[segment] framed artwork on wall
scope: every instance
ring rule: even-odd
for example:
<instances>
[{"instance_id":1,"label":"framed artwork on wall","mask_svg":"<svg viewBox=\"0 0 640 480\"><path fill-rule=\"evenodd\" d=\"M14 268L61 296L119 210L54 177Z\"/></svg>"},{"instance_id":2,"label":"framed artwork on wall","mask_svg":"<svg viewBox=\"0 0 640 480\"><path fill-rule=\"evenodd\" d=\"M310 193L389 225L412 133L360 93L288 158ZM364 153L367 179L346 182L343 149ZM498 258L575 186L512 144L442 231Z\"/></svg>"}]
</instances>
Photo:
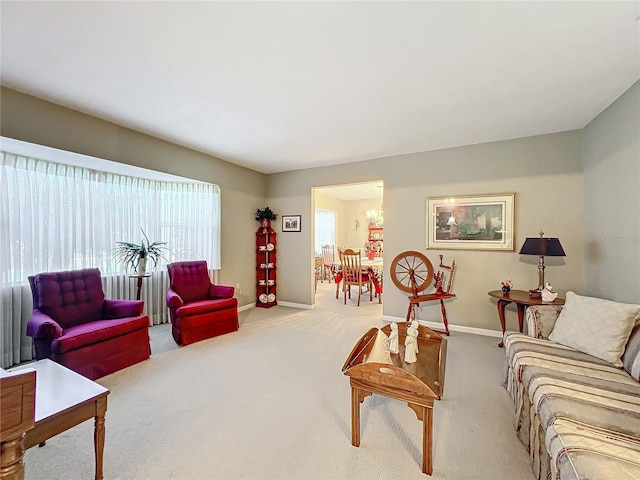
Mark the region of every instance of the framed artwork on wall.
<instances>
[{"instance_id":1,"label":"framed artwork on wall","mask_svg":"<svg viewBox=\"0 0 640 480\"><path fill-rule=\"evenodd\" d=\"M500 194L485 194L439 197L431 197L426 200L427 249L452 249L514 251L515 207L515 193L504 193Z\"/></svg>"},{"instance_id":2,"label":"framed artwork on wall","mask_svg":"<svg viewBox=\"0 0 640 480\"><path fill-rule=\"evenodd\" d=\"M282 215L282 232L301 232L301 215Z\"/></svg>"}]
</instances>

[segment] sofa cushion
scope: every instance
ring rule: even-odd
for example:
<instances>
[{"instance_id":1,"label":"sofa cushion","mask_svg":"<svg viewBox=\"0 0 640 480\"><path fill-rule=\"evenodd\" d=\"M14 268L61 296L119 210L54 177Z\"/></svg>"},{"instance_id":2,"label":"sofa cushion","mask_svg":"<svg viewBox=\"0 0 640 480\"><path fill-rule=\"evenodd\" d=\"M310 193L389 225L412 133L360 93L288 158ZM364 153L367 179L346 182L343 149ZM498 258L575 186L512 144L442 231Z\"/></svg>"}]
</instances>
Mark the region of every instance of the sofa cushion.
<instances>
[{"instance_id":1,"label":"sofa cushion","mask_svg":"<svg viewBox=\"0 0 640 480\"><path fill-rule=\"evenodd\" d=\"M145 315L144 316L121 319L105 320L94 321L77 325L64 330L62 336L54 340L51 345L51 352L54 354L61 354L82 347L100 342L123 335L132 331L149 327L149 317Z\"/></svg>"},{"instance_id":2,"label":"sofa cushion","mask_svg":"<svg viewBox=\"0 0 640 480\"><path fill-rule=\"evenodd\" d=\"M549 337L549 340L571 347L604 360L618 367L622 366L621 357L633 327L640 314L640 305L627 304L591 297L582 296L567 291L566 302Z\"/></svg>"}]
</instances>

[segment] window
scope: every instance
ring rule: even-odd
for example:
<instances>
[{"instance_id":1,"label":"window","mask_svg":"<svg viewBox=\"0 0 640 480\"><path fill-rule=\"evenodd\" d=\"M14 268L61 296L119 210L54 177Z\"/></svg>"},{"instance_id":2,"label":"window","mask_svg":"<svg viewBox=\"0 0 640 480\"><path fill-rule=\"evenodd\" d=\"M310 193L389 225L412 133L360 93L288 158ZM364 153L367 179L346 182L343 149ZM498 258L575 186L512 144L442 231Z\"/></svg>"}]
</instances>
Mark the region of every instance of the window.
<instances>
[{"instance_id":1,"label":"window","mask_svg":"<svg viewBox=\"0 0 640 480\"><path fill-rule=\"evenodd\" d=\"M335 246L336 240L336 215L334 211L323 209L315 209L315 249L316 255L322 255L321 245L331 245Z\"/></svg>"},{"instance_id":2,"label":"window","mask_svg":"<svg viewBox=\"0 0 640 480\"><path fill-rule=\"evenodd\" d=\"M113 250L119 241L140 243L143 230L151 241L163 241L171 251L167 256L168 262L187 260L206 260L210 269L220 269L220 193L217 185L177 178L165 179L144 178L71 165L6 151L0 151L0 268L0 313L2 320L1 360L4 367L31 359L31 338L23 337L24 325L31 314L31 297L27 276L43 272L99 267L102 276L106 298L135 298L135 282L130 279L124 265L114 261ZM145 283L143 289L146 312L155 324L168 322L168 316L164 298L168 287L165 263L161 263ZM2 150L6 150L7 144L3 139Z\"/></svg>"}]
</instances>

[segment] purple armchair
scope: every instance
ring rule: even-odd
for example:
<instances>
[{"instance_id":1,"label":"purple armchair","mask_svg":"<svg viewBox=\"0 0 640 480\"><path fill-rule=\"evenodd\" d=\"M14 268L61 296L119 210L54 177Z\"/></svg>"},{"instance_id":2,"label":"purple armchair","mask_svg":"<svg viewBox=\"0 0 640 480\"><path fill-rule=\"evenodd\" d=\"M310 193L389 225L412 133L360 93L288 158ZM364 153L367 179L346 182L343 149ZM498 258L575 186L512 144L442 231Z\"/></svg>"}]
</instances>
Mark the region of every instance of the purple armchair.
<instances>
[{"instance_id":1,"label":"purple armchair","mask_svg":"<svg viewBox=\"0 0 640 480\"><path fill-rule=\"evenodd\" d=\"M73 271L44 273L29 277L33 300L33 314L27 324L27 335L33 337L37 360L49 358L90 379L96 379L149 358L150 354L149 331L149 317L142 314L144 301L110 300L104 298L100 272L97 268Z\"/></svg>"},{"instance_id":2,"label":"purple armchair","mask_svg":"<svg viewBox=\"0 0 640 480\"><path fill-rule=\"evenodd\" d=\"M172 325L172 335L178 345L186 345L204 339L238 330L239 326L237 300L234 296L234 287L211 284L206 261L175 262L167 266L168 270L170 285L166 298L169 309Z\"/></svg>"}]
</instances>

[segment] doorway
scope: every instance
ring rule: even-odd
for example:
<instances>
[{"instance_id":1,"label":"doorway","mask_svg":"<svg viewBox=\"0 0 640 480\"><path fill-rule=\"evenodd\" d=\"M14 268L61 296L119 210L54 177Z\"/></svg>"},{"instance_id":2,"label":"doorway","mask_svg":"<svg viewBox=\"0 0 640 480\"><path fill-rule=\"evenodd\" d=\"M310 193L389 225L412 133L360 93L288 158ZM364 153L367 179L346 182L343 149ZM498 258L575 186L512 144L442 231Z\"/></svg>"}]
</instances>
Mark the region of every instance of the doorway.
<instances>
[{"instance_id":1,"label":"doorway","mask_svg":"<svg viewBox=\"0 0 640 480\"><path fill-rule=\"evenodd\" d=\"M316 283L322 285L321 290L326 292L326 282L334 284L330 268L323 257L322 246L329 245L333 247L333 260L338 261L338 248L344 249L349 248L360 252L363 258L371 255L382 256L384 249L384 227L383 202L384 184L382 180L377 181L320 187L313 188L315 210L314 221L314 242L312 253L316 267ZM316 296L319 288L315 288ZM318 267L321 262L322 266Z\"/></svg>"}]
</instances>

